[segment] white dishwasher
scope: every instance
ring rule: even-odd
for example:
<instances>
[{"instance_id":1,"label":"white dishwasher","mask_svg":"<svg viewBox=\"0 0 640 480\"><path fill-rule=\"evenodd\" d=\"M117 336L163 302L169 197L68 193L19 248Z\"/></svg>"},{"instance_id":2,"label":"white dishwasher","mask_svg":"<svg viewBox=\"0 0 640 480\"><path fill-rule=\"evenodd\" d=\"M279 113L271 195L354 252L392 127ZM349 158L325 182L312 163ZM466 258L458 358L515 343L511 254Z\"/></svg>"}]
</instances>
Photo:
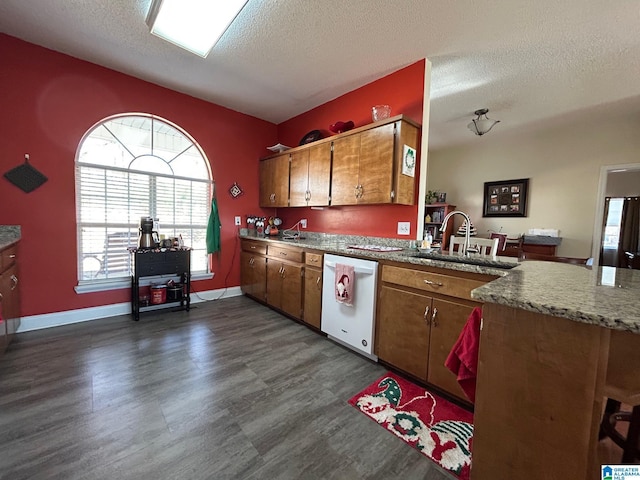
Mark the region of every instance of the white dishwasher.
<instances>
[{"instance_id":1,"label":"white dishwasher","mask_svg":"<svg viewBox=\"0 0 640 480\"><path fill-rule=\"evenodd\" d=\"M324 254L321 329L328 334L329 338L361 353L373 360L377 361L377 357L373 354L374 340L374 328L378 262L328 254ZM354 267L354 288L351 306L338 302L336 298L336 263Z\"/></svg>"}]
</instances>

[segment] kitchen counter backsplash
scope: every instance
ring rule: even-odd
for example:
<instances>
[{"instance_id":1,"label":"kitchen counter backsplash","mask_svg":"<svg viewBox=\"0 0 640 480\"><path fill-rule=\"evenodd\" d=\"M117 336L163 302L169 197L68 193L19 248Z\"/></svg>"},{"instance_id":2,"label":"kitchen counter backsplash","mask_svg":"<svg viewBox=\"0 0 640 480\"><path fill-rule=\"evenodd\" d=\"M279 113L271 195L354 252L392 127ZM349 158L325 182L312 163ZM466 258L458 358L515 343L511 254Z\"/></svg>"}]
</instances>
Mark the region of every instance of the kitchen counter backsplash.
<instances>
[{"instance_id":1,"label":"kitchen counter backsplash","mask_svg":"<svg viewBox=\"0 0 640 480\"><path fill-rule=\"evenodd\" d=\"M21 239L21 227L16 225L0 225L0 248L3 248Z\"/></svg>"}]
</instances>

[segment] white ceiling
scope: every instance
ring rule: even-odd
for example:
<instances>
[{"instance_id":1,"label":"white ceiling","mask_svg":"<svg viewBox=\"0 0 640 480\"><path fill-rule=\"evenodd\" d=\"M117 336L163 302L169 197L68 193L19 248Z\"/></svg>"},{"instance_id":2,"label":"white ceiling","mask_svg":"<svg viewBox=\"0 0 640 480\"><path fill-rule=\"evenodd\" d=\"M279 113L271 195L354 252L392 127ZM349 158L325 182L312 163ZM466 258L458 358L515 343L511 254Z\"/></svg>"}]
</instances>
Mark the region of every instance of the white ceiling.
<instances>
[{"instance_id":1,"label":"white ceiling","mask_svg":"<svg viewBox=\"0 0 640 480\"><path fill-rule=\"evenodd\" d=\"M637 116L640 109L640 2L636 0L455 0L250 0L205 60L149 34L145 19L151 0L1 0L0 5L0 32L180 91L274 123L282 122L427 56L432 62L430 147L439 148L476 139L466 128L476 109L487 106L491 118L502 120L489 135L503 135L527 125L550 121L563 121L588 114Z\"/></svg>"}]
</instances>

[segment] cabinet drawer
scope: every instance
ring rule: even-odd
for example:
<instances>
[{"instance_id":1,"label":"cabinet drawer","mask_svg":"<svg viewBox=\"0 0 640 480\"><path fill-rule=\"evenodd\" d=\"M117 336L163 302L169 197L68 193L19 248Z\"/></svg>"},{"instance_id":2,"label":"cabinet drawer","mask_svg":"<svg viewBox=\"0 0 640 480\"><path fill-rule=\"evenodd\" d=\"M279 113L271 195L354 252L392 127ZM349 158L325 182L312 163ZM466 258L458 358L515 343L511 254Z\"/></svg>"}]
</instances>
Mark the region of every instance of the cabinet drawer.
<instances>
[{"instance_id":1,"label":"cabinet drawer","mask_svg":"<svg viewBox=\"0 0 640 480\"><path fill-rule=\"evenodd\" d=\"M384 265L382 272L382 281L434 293L438 293L459 298L470 299L470 291L483 285L488 282L483 281L446 275L424 271L402 268L386 265Z\"/></svg>"},{"instance_id":2,"label":"cabinet drawer","mask_svg":"<svg viewBox=\"0 0 640 480\"><path fill-rule=\"evenodd\" d=\"M248 240L242 240L241 245L242 250L259 254L265 255L267 251L267 246L265 242L256 241Z\"/></svg>"},{"instance_id":3,"label":"cabinet drawer","mask_svg":"<svg viewBox=\"0 0 640 480\"><path fill-rule=\"evenodd\" d=\"M8 247L0 252L0 272L1 272L15 264L17 256L17 245L12 246Z\"/></svg>"},{"instance_id":4,"label":"cabinet drawer","mask_svg":"<svg viewBox=\"0 0 640 480\"><path fill-rule=\"evenodd\" d=\"M315 253L305 252L305 261L306 265L313 266L320 268L322 268L323 255Z\"/></svg>"},{"instance_id":5,"label":"cabinet drawer","mask_svg":"<svg viewBox=\"0 0 640 480\"><path fill-rule=\"evenodd\" d=\"M277 246L269 245L268 252L269 256L278 258L282 260L286 260L294 262L303 263L303 254L302 250L284 248Z\"/></svg>"},{"instance_id":6,"label":"cabinet drawer","mask_svg":"<svg viewBox=\"0 0 640 480\"><path fill-rule=\"evenodd\" d=\"M160 275L170 275L186 273L190 273L190 251L186 250L182 251L150 252L135 253L135 269L138 277Z\"/></svg>"}]
</instances>

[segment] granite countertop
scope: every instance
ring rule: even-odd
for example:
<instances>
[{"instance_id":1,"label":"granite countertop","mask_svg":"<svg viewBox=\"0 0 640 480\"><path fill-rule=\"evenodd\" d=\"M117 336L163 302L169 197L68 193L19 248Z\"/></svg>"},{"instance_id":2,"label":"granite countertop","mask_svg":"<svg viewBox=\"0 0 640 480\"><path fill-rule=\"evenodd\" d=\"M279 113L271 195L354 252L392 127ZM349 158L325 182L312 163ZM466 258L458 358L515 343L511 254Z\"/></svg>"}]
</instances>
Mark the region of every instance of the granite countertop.
<instances>
[{"instance_id":1,"label":"granite countertop","mask_svg":"<svg viewBox=\"0 0 640 480\"><path fill-rule=\"evenodd\" d=\"M20 240L21 236L21 227L12 225L0 225L0 249L3 249Z\"/></svg>"},{"instance_id":2,"label":"granite countertop","mask_svg":"<svg viewBox=\"0 0 640 480\"><path fill-rule=\"evenodd\" d=\"M409 240L308 233L306 239L294 240L284 240L280 238L258 238L241 232L241 237L323 251L329 253L437 267L452 270L492 275L498 278L472 291L472 298L487 303L494 303L609 328L640 334L640 310L637 298L640 288L640 270L620 269L609 267L587 267L569 264L528 260L511 269L497 268L453 262L443 254L428 258L415 257L417 251L409 249ZM378 252L347 248L351 245L376 245L398 247L404 250L388 252ZM495 257L500 263L517 261L509 257Z\"/></svg>"},{"instance_id":3,"label":"granite countertop","mask_svg":"<svg viewBox=\"0 0 640 480\"><path fill-rule=\"evenodd\" d=\"M640 334L640 309L638 299L640 291L640 270L622 269L610 267L586 267L562 263L535 261L526 261L506 275L472 291L472 298L485 302L501 304L534 312L565 318L576 321Z\"/></svg>"},{"instance_id":4,"label":"granite countertop","mask_svg":"<svg viewBox=\"0 0 640 480\"><path fill-rule=\"evenodd\" d=\"M385 260L418 265L429 266L458 271L476 273L497 276L505 275L507 271L503 268L462 263L459 255L449 256L447 252L428 254L422 257L418 256L419 252L414 248L409 248L409 240L392 239L379 237L372 237L345 235L320 234L310 232L305 239L285 240L279 237L256 237L241 233L239 237L248 239L281 244L302 248L319 250L328 253L377 260ZM356 245L360 246L370 245L401 248L397 251L372 251L349 247ZM496 257L495 265L505 264L510 266L517 263L517 259L510 257ZM483 256L485 265L492 262Z\"/></svg>"}]
</instances>

